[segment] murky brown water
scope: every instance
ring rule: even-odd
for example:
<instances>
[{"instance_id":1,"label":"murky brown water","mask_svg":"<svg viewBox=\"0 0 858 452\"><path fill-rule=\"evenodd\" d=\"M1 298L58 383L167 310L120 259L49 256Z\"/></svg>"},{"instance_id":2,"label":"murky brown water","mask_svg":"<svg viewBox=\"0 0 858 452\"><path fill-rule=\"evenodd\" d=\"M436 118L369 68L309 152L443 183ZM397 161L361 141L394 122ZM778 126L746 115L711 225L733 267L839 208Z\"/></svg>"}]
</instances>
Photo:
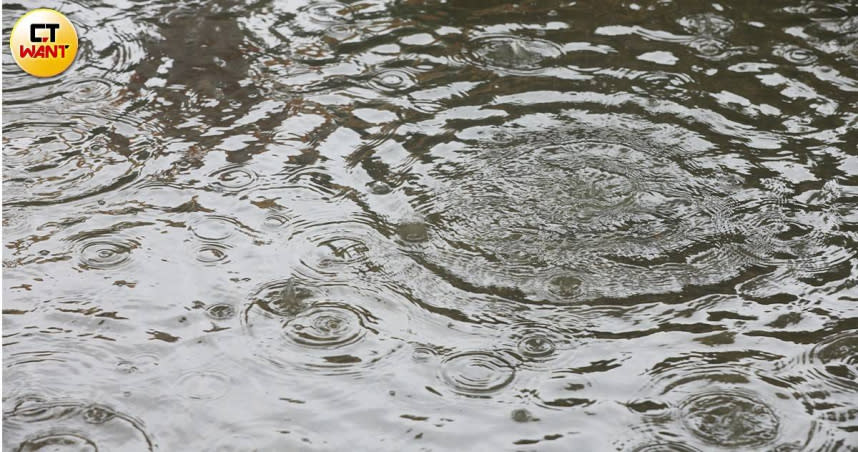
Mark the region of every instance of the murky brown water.
<instances>
[{"instance_id":1,"label":"murky brown water","mask_svg":"<svg viewBox=\"0 0 858 452\"><path fill-rule=\"evenodd\" d=\"M309 3L267 1L79 1L3 4L3 450L199 451L306 450L858 451L858 8L854 2L542 1L413 0ZM8 35L17 16L40 5L67 13L83 39L75 66L60 77L44 81L22 74L8 53Z\"/></svg>"}]
</instances>

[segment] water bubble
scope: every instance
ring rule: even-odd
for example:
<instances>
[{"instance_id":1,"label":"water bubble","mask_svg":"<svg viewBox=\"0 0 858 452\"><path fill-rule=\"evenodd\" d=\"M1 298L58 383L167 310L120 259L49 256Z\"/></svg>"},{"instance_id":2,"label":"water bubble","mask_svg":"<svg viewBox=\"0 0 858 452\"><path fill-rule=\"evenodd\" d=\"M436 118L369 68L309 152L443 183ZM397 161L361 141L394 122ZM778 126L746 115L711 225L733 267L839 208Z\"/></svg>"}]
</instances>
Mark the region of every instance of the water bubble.
<instances>
[{"instance_id":1,"label":"water bubble","mask_svg":"<svg viewBox=\"0 0 858 452\"><path fill-rule=\"evenodd\" d=\"M387 183L380 181L374 181L370 183L369 182L368 186L371 193L377 195L382 195L390 193L393 189Z\"/></svg>"},{"instance_id":2,"label":"water bubble","mask_svg":"<svg viewBox=\"0 0 858 452\"><path fill-rule=\"evenodd\" d=\"M780 426L780 420L771 407L762 401L743 394L728 392L713 392L692 396L683 403L680 410L683 423L691 432L708 443L722 447L755 447L769 443L777 437Z\"/></svg>"},{"instance_id":3,"label":"water bubble","mask_svg":"<svg viewBox=\"0 0 858 452\"><path fill-rule=\"evenodd\" d=\"M205 311L206 313L211 319L223 321L232 318L235 314L235 309L232 304L223 303L219 303L207 307Z\"/></svg>"},{"instance_id":4,"label":"water bubble","mask_svg":"<svg viewBox=\"0 0 858 452\"><path fill-rule=\"evenodd\" d=\"M384 86L390 88L397 88L401 86L406 82L407 78L397 73L386 72L388 73L381 74L378 79L378 82Z\"/></svg>"},{"instance_id":5,"label":"water bubble","mask_svg":"<svg viewBox=\"0 0 858 452\"><path fill-rule=\"evenodd\" d=\"M774 55L781 57L790 62L799 65L806 65L811 64L817 61L817 56L810 50L791 45L781 46L775 48Z\"/></svg>"},{"instance_id":6,"label":"water bubble","mask_svg":"<svg viewBox=\"0 0 858 452\"><path fill-rule=\"evenodd\" d=\"M366 333L362 318L359 312L351 309L346 305L335 303L320 303L301 313L286 323L284 327L284 334L294 342L303 346L332 349L342 347L359 341Z\"/></svg>"},{"instance_id":7,"label":"water bubble","mask_svg":"<svg viewBox=\"0 0 858 452\"><path fill-rule=\"evenodd\" d=\"M442 362L441 375L443 380L455 391L463 395L481 397L489 396L510 384L515 379L515 370L510 363L500 356L492 352L484 351L472 351L455 354L447 358Z\"/></svg>"},{"instance_id":8,"label":"water bubble","mask_svg":"<svg viewBox=\"0 0 858 452\"><path fill-rule=\"evenodd\" d=\"M490 35L471 40L468 44L469 51L467 55L474 63L486 67L527 71L539 69L545 66L548 61L563 56L563 50L557 45L551 42L539 39L527 38L510 35Z\"/></svg>"},{"instance_id":9,"label":"water bubble","mask_svg":"<svg viewBox=\"0 0 858 452\"><path fill-rule=\"evenodd\" d=\"M416 85L417 81L415 75L410 71L402 69L387 69L379 72L373 76L370 85L377 90L387 93L401 93Z\"/></svg>"}]
</instances>

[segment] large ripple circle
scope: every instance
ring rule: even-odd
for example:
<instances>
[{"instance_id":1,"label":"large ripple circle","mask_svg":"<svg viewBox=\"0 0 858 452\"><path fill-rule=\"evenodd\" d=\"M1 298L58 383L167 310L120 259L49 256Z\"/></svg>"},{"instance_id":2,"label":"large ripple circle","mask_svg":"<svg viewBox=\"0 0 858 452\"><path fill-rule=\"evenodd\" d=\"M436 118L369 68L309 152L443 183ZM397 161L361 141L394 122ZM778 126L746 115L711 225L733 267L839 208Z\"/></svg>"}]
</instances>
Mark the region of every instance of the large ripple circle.
<instances>
[{"instance_id":1,"label":"large ripple circle","mask_svg":"<svg viewBox=\"0 0 858 452\"><path fill-rule=\"evenodd\" d=\"M4 449L13 444L13 450L21 452L50 451L104 451L119 450L132 452L154 450L154 443L138 420L103 405L73 402L24 401L12 410L4 413Z\"/></svg>"},{"instance_id":2,"label":"large ripple circle","mask_svg":"<svg viewBox=\"0 0 858 452\"><path fill-rule=\"evenodd\" d=\"M715 284L734 277L749 263L737 263L730 243L708 208L711 199L722 199L734 189L733 179L697 175L670 155L681 150L666 143L651 143L630 136L570 139L563 133L545 135L523 133L501 142L480 140L462 152L467 164L438 165L429 216L439 219L425 251L425 258L433 267L482 290L514 289L530 300L565 302L603 297L622 298L644 294L679 292L686 286Z\"/></svg>"},{"instance_id":3,"label":"large ripple circle","mask_svg":"<svg viewBox=\"0 0 858 452\"><path fill-rule=\"evenodd\" d=\"M650 412L642 412L635 428L660 438L682 438L684 443L706 451L713 447L734 450L791 450L796 444L802 444L808 450L823 450L829 436L807 399L796 390L797 380L792 378L781 378L771 373L774 369L768 367L777 356L760 352L692 353L666 358L647 371L648 387L642 395L655 406L663 408Z\"/></svg>"},{"instance_id":4,"label":"large ripple circle","mask_svg":"<svg viewBox=\"0 0 858 452\"><path fill-rule=\"evenodd\" d=\"M713 393L693 395L681 405L681 416L684 423L689 430L706 442L724 447L746 447L759 446L774 440L777 436L780 424L779 418L765 402L743 394L724 392L713 392Z\"/></svg>"},{"instance_id":5,"label":"large ripple circle","mask_svg":"<svg viewBox=\"0 0 858 452\"><path fill-rule=\"evenodd\" d=\"M145 162L157 152L158 147L151 141L152 131L146 131L126 118L80 113L61 115L48 112L23 112L16 116L18 120L4 126L3 150L4 187L9 193L8 202L19 204L56 204L80 199L117 189L137 179Z\"/></svg>"},{"instance_id":6,"label":"large ripple circle","mask_svg":"<svg viewBox=\"0 0 858 452\"><path fill-rule=\"evenodd\" d=\"M852 331L828 338L815 346L809 353L808 360L813 365L812 370L814 381L820 381L827 385L832 385L839 388L853 391L858 389L858 331Z\"/></svg>"}]
</instances>

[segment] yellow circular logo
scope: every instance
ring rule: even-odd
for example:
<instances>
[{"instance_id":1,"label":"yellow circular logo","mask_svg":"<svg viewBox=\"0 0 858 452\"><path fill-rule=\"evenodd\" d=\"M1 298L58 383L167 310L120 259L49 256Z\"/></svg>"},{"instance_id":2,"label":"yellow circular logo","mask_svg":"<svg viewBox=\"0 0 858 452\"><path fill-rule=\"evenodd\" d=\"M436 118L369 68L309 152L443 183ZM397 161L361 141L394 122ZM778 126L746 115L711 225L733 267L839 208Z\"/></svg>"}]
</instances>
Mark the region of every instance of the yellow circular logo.
<instances>
[{"instance_id":1,"label":"yellow circular logo","mask_svg":"<svg viewBox=\"0 0 858 452\"><path fill-rule=\"evenodd\" d=\"M38 77L51 77L59 74L66 70L73 62L78 49L78 36L73 24L60 12L50 9L41 8L32 10L23 15L14 25L10 38L10 46L12 54L16 62L25 72Z\"/></svg>"}]
</instances>

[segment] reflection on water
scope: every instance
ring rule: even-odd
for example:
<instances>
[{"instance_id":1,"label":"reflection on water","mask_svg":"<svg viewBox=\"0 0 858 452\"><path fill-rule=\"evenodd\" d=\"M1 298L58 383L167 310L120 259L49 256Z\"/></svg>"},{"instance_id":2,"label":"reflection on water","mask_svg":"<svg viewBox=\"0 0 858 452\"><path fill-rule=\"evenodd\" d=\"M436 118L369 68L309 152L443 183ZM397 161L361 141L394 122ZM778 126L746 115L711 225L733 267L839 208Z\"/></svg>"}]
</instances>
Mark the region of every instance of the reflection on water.
<instances>
[{"instance_id":1,"label":"reflection on water","mask_svg":"<svg viewBox=\"0 0 858 452\"><path fill-rule=\"evenodd\" d=\"M447 0L124 2L73 2L4 4L5 36L21 13L38 6L58 8L77 25L81 39L79 57L70 71L50 80L31 78L18 70L3 41L4 450L384 450L849 451L858 445L858 258L858 9L850 2L553 1Z\"/></svg>"}]
</instances>

